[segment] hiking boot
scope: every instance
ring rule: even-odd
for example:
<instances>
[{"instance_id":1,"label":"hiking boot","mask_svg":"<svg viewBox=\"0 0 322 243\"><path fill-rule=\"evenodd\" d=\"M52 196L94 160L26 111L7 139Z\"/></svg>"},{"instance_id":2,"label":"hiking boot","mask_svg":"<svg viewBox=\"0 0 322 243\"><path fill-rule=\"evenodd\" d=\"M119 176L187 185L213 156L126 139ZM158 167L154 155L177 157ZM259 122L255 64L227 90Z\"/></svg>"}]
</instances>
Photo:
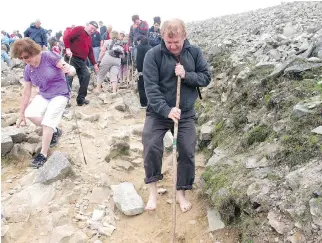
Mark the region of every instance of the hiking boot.
<instances>
[{"instance_id":1,"label":"hiking boot","mask_svg":"<svg viewBox=\"0 0 322 243\"><path fill-rule=\"evenodd\" d=\"M84 99L82 100L77 100L77 105L79 106L88 105L89 104L89 100Z\"/></svg>"},{"instance_id":2,"label":"hiking boot","mask_svg":"<svg viewBox=\"0 0 322 243\"><path fill-rule=\"evenodd\" d=\"M58 143L58 141L62 134L62 130L58 128L56 128L57 130L57 132L54 132L51 140L50 147L53 147L57 145Z\"/></svg>"},{"instance_id":3,"label":"hiking boot","mask_svg":"<svg viewBox=\"0 0 322 243\"><path fill-rule=\"evenodd\" d=\"M30 164L30 167L37 168L37 169L43 166L44 164L47 160L47 159L43 154L39 153Z\"/></svg>"}]
</instances>

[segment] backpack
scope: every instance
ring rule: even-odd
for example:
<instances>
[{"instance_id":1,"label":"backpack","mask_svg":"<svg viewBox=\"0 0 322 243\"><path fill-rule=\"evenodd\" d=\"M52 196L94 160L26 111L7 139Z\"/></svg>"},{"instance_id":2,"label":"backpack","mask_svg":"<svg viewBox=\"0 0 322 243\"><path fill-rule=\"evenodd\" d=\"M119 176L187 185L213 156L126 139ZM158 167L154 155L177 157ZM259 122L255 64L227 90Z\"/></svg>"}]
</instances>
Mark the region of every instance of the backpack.
<instances>
[{"instance_id":1,"label":"backpack","mask_svg":"<svg viewBox=\"0 0 322 243\"><path fill-rule=\"evenodd\" d=\"M119 58L123 53L124 51L123 46L121 41L117 40L113 40L110 46L109 47L108 52L111 56Z\"/></svg>"},{"instance_id":2,"label":"backpack","mask_svg":"<svg viewBox=\"0 0 322 243\"><path fill-rule=\"evenodd\" d=\"M158 53L157 56L157 61L156 59L158 67L160 67L162 62L163 54L163 50L162 52L161 48L160 46L160 51L156 52ZM197 49L193 48L188 48L188 52L192 55L193 58L195 63L196 63L196 61L198 53ZM199 87L196 87L198 94L200 99L202 99L201 93Z\"/></svg>"}]
</instances>

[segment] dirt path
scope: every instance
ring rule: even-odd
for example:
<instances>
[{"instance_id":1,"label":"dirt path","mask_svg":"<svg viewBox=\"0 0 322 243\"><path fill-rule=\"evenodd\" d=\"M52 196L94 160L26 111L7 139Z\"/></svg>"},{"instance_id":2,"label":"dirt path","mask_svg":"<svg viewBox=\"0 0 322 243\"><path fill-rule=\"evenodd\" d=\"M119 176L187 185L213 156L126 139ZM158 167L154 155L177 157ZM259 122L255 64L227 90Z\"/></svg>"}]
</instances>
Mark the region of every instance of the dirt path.
<instances>
[{"instance_id":1,"label":"dirt path","mask_svg":"<svg viewBox=\"0 0 322 243\"><path fill-rule=\"evenodd\" d=\"M145 116L144 110L138 109L138 100L133 91L123 90L119 97L108 97L108 103L103 105L99 98L91 94L87 97L91 100L91 105L86 107L78 107L73 104L73 108L68 112L80 112L86 115L99 114L99 120L95 122L86 121L78 118L78 124L88 165L84 163L74 119L69 119L71 114L67 114L60 124L64 133L58 146L50 150L51 154L55 150L66 152L69 154L76 175L76 179L90 189L101 183L101 178L110 185L126 181L133 183L136 189L146 203L148 195L147 187L144 183L144 172L142 154L143 149L140 134L133 133L133 129L139 131L143 127ZM145 242L169 242L172 224L171 217L171 205L169 201L172 197L172 175L170 162L172 158L172 153L165 154L163 169L165 178L158 186L168 190L165 194L159 196L157 210L153 212L145 212L139 216L129 217L124 215L115 208L116 222L116 229L110 237L100 239L104 242L120 243ZM197 155L196 166L196 182L195 189L187 194L193 205L192 211L183 214L177 206L177 222L178 242L205 242L203 243L214 242L208 231L207 210L208 205L205 198L203 198L198 183L200 176L204 168L204 159L202 155ZM119 159L112 160L108 163L104 160L113 138L123 134L130 134L131 160L136 159L138 165L128 170L118 167ZM2 193L11 190L14 184L5 183L8 178L18 179L29 173L30 169L26 168L27 160L25 163L2 165ZM2 113L16 112L20 98L19 92L20 88L11 86L6 88L2 93ZM134 108L129 112L121 112L114 107L129 97L128 103ZM25 240L37 233L32 226L25 235ZM68 216L71 222L74 215L74 211L70 210ZM90 205L85 212L90 212L95 208ZM112 205L113 198L109 198L109 204ZM69 207L75 206L71 202ZM75 197L75 202L79 199Z\"/></svg>"}]
</instances>

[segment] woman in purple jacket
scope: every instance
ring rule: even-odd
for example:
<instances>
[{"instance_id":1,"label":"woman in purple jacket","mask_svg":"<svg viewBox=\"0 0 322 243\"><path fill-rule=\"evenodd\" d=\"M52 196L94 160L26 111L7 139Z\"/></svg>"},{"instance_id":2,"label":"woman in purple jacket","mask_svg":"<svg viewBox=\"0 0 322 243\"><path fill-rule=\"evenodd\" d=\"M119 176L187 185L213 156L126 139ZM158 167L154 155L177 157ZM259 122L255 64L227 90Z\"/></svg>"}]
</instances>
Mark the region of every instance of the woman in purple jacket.
<instances>
[{"instance_id":1,"label":"woman in purple jacket","mask_svg":"<svg viewBox=\"0 0 322 243\"><path fill-rule=\"evenodd\" d=\"M62 135L62 131L57 127L59 123L69 98L69 90L65 78L65 73L71 74L72 68L62 60L61 56L49 51L42 51L41 46L29 38L16 40L12 46L12 57L22 59L26 64L24 72L24 85L20 107L20 117L18 118L16 126L26 125L26 118L36 125L43 127L42 146L41 151L34 159L31 163L31 166L38 168L42 166L46 161L49 147L55 146L58 142L59 137ZM39 92L30 103L31 90L33 85L39 87Z\"/></svg>"}]
</instances>

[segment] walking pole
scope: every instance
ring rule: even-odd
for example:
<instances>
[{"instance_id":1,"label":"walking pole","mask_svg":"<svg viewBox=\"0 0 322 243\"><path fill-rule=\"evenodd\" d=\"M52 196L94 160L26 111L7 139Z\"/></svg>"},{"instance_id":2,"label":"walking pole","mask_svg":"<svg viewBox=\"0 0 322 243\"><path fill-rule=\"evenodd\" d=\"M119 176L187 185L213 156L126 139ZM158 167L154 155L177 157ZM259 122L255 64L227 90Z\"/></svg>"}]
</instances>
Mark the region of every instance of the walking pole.
<instances>
[{"instance_id":1,"label":"walking pole","mask_svg":"<svg viewBox=\"0 0 322 243\"><path fill-rule=\"evenodd\" d=\"M178 126L179 120L178 122L174 124L174 128L173 147L173 185L172 214L172 221L173 225L171 237L171 241L169 242L174 243L175 241L176 221L176 198L177 170L177 142L178 130ZM181 77L179 75L177 78L177 89L176 106L179 110L180 100L180 99Z\"/></svg>"},{"instance_id":2,"label":"walking pole","mask_svg":"<svg viewBox=\"0 0 322 243\"><path fill-rule=\"evenodd\" d=\"M74 107L73 109L72 107L73 112L73 116L75 120L77 131L82 152L84 161L84 162L87 166L87 162L86 160L84 151L82 142L79 130L78 122L77 121L77 117L75 111ZM71 91L72 93L71 87L69 85L68 81L65 77L69 92L70 92L69 96L70 96L69 98L71 98ZM71 60L72 56L72 54L69 59L68 65L70 65Z\"/></svg>"}]
</instances>

